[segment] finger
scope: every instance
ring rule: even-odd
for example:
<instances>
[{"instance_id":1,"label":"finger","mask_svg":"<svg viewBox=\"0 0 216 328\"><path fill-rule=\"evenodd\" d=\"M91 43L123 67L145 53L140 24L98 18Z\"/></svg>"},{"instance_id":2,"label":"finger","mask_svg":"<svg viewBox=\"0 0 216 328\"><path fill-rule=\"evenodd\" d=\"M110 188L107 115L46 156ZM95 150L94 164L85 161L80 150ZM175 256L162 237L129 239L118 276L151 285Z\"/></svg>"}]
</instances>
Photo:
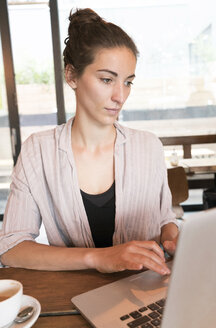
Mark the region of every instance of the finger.
<instances>
[{"instance_id":1,"label":"finger","mask_svg":"<svg viewBox=\"0 0 216 328\"><path fill-rule=\"evenodd\" d=\"M157 254L164 262L165 260L164 253L160 246L154 241L137 241L136 244L140 247L150 250Z\"/></svg>"},{"instance_id":2,"label":"finger","mask_svg":"<svg viewBox=\"0 0 216 328\"><path fill-rule=\"evenodd\" d=\"M165 259L163 251L162 252L163 256L161 258L154 250L153 242L147 242L149 243L147 244L152 243L152 247L149 247L149 248L137 246L137 244L135 243L131 243L127 248L128 253L127 256L131 257L131 252L133 255L133 257L139 255L143 257L141 258L147 257L151 259L160 265L162 265L165 263ZM158 246L157 243L156 246Z\"/></svg>"},{"instance_id":3,"label":"finger","mask_svg":"<svg viewBox=\"0 0 216 328\"><path fill-rule=\"evenodd\" d=\"M123 259L118 263L118 272L120 267L124 267L124 269L135 270L140 270L144 267L146 267L152 269L152 266L148 267L148 260L150 260L150 264L155 263L153 270L156 270L158 273L163 274L168 274L169 272L164 260L161 259L157 254L152 251L142 247L137 247L133 244L133 250L131 246L130 248L130 252L126 255L125 254Z\"/></svg>"},{"instance_id":4,"label":"finger","mask_svg":"<svg viewBox=\"0 0 216 328\"><path fill-rule=\"evenodd\" d=\"M139 256L138 260L142 262L141 263L145 266L146 266L146 262L148 266L148 263L152 264L154 263L158 269L160 267L162 270L167 271L168 268L165 262L160 260L160 258L156 257L155 256L152 252L148 252L150 253L145 255L147 256L139 255Z\"/></svg>"},{"instance_id":5,"label":"finger","mask_svg":"<svg viewBox=\"0 0 216 328\"><path fill-rule=\"evenodd\" d=\"M139 262L135 263L137 262L131 261L127 261L125 264L125 270L142 270L143 268L143 264Z\"/></svg>"},{"instance_id":6,"label":"finger","mask_svg":"<svg viewBox=\"0 0 216 328\"><path fill-rule=\"evenodd\" d=\"M160 265L148 258L146 258L145 263L145 267L147 267L147 268L156 272L162 275L166 275L171 273L169 268L164 264L163 265L163 266Z\"/></svg>"},{"instance_id":7,"label":"finger","mask_svg":"<svg viewBox=\"0 0 216 328\"><path fill-rule=\"evenodd\" d=\"M166 264L164 263L158 264L160 263L155 262L152 258L141 256L139 254L139 259L137 256L134 260L139 262L137 263L142 263L142 267L144 267L148 269L152 270L162 275L170 274L170 271Z\"/></svg>"},{"instance_id":8,"label":"finger","mask_svg":"<svg viewBox=\"0 0 216 328\"><path fill-rule=\"evenodd\" d=\"M142 262L142 264L145 259L145 258L149 258L150 259L156 263L161 266L164 266L165 264L165 260L160 257L154 252L150 250L143 248L138 248L138 249L135 255L134 255L136 258L136 255L139 260L140 258Z\"/></svg>"}]
</instances>

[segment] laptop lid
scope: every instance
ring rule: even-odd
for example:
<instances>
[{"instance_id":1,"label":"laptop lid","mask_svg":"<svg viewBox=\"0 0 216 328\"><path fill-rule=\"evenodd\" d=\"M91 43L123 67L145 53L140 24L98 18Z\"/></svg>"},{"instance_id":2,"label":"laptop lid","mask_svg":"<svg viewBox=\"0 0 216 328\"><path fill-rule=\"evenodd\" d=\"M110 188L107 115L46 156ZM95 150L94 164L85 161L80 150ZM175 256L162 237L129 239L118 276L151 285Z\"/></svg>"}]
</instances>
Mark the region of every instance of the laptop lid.
<instances>
[{"instance_id":1,"label":"laptop lid","mask_svg":"<svg viewBox=\"0 0 216 328\"><path fill-rule=\"evenodd\" d=\"M163 277L156 273L150 270L136 274L77 296L72 298L72 302L80 311L83 316L95 327L100 328L104 328L143 327L141 323L142 318L138 320L136 326L135 319L131 315L134 311L141 313L141 317L149 317L151 310L147 310L143 314L140 310L157 301L167 296L167 298L161 328L183 328L181 327L201 328L206 327L211 328L216 327L216 317L215 313L216 309L216 208L191 215L184 224L181 231L172 270L171 278L167 276ZM129 317L125 321L120 319L125 316ZM145 324L151 324L150 320ZM169 266L173 265L169 262Z\"/></svg>"},{"instance_id":2,"label":"laptop lid","mask_svg":"<svg viewBox=\"0 0 216 328\"><path fill-rule=\"evenodd\" d=\"M216 327L216 209L212 209L193 214L193 217L189 217L184 224L183 229L180 235L179 242L176 253L170 281L164 315L163 314L162 328L169 328L173 327L177 328L184 327L199 328L206 327L211 328Z\"/></svg>"}]
</instances>

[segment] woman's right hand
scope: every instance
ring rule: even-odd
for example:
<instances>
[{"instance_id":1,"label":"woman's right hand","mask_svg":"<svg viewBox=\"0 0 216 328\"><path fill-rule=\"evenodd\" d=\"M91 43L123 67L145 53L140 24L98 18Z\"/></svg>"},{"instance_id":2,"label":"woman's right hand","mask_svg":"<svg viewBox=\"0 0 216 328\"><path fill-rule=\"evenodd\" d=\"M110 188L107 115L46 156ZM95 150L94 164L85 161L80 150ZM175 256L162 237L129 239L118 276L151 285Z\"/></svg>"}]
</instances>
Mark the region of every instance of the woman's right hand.
<instances>
[{"instance_id":1,"label":"woman's right hand","mask_svg":"<svg viewBox=\"0 0 216 328\"><path fill-rule=\"evenodd\" d=\"M150 269L162 275L170 274L170 271L166 265L163 251L155 241L131 241L124 244L117 245L112 247L91 249L86 258L88 267L97 269L100 272L108 273L121 271L128 270L140 270L144 268Z\"/></svg>"}]
</instances>

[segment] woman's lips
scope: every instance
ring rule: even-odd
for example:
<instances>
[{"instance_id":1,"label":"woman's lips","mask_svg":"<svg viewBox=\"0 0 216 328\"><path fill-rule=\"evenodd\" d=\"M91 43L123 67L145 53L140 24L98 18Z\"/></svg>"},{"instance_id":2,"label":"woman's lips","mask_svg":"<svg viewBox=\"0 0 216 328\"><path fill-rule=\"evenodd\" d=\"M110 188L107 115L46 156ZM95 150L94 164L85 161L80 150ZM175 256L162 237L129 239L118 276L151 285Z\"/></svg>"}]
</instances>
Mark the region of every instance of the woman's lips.
<instances>
[{"instance_id":1,"label":"woman's lips","mask_svg":"<svg viewBox=\"0 0 216 328\"><path fill-rule=\"evenodd\" d=\"M121 110L118 108L105 108L105 110L112 114L116 114Z\"/></svg>"}]
</instances>

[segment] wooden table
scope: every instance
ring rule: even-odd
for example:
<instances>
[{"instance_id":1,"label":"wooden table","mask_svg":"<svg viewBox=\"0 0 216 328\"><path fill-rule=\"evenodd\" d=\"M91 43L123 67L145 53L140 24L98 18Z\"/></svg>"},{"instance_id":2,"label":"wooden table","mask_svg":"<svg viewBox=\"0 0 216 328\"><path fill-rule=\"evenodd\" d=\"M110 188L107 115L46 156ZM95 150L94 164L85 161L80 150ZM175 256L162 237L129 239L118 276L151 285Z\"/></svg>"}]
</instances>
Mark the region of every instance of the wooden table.
<instances>
[{"instance_id":1,"label":"wooden table","mask_svg":"<svg viewBox=\"0 0 216 328\"><path fill-rule=\"evenodd\" d=\"M20 281L23 285L23 293L34 297L41 303L41 315L33 326L36 328L65 328L69 327L84 328L89 328L90 326L84 318L80 315L55 315L56 311L61 314L69 312L75 308L71 302L71 298L76 295L112 282L135 273L131 271L109 274L103 274L94 270L76 271L68 271L58 272L42 271L11 268L0 268L0 279L14 279Z\"/></svg>"},{"instance_id":2,"label":"wooden table","mask_svg":"<svg viewBox=\"0 0 216 328\"><path fill-rule=\"evenodd\" d=\"M185 170L186 173L197 174L203 174L216 173L216 158L201 158L199 159L195 158L192 158L188 159L182 159L179 161L179 165L183 166Z\"/></svg>"},{"instance_id":3,"label":"wooden table","mask_svg":"<svg viewBox=\"0 0 216 328\"><path fill-rule=\"evenodd\" d=\"M92 328L92 326L80 315L73 315L68 316L61 316L43 317L39 317L35 324L31 327L36 328Z\"/></svg>"},{"instance_id":4,"label":"wooden table","mask_svg":"<svg viewBox=\"0 0 216 328\"><path fill-rule=\"evenodd\" d=\"M214 184L216 187L216 158L190 158L186 159L180 159L178 162L178 166L182 166L184 169L188 177L198 175L214 174ZM170 161L166 160L167 168L170 168L175 167L170 164Z\"/></svg>"}]
</instances>

